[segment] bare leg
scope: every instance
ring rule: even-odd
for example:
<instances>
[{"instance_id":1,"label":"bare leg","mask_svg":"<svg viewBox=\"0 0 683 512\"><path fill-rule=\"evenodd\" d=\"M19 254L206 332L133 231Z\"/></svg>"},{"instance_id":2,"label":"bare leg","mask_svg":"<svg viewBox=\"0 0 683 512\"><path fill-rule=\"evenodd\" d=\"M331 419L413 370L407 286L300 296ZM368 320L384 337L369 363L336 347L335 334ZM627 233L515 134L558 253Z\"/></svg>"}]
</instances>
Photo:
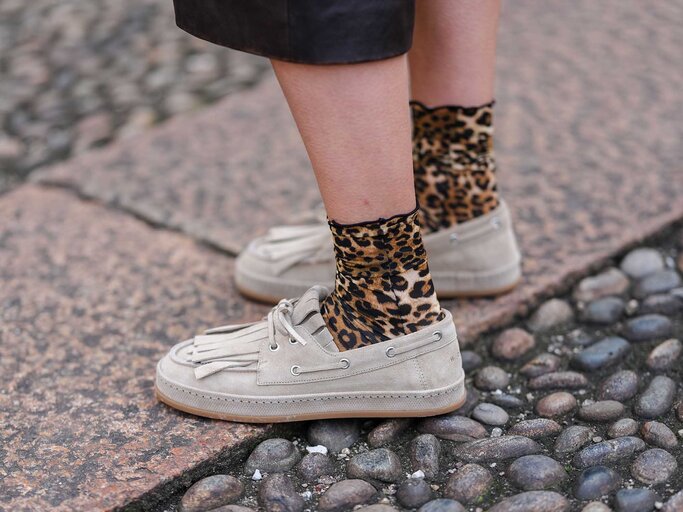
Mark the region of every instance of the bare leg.
<instances>
[{"instance_id":1,"label":"bare leg","mask_svg":"<svg viewBox=\"0 0 683 512\"><path fill-rule=\"evenodd\" d=\"M431 325L440 318L441 312L428 267L417 218L413 171L407 59L403 56L365 64L318 66L273 62L274 68L305 143L331 223L336 263L335 289L321 304L321 313L338 348L346 350L384 341Z\"/></svg>"},{"instance_id":2,"label":"bare leg","mask_svg":"<svg viewBox=\"0 0 683 512\"><path fill-rule=\"evenodd\" d=\"M493 100L494 88L496 37L501 0L417 0L413 47L409 54L412 98L431 107L443 105L480 106Z\"/></svg>"},{"instance_id":3,"label":"bare leg","mask_svg":"<svg viewBox=\"0 0 683 512\"><path fill-rule=\"evenodd\" d=\"M310 65L273 61L273 66L303 139L312 163L329 218L343 224L386 218L396 214L409 212L416 207L412 171L408 75L406 57L402 56L370 63L346 65Z\"/></svg>"}]
</instances>

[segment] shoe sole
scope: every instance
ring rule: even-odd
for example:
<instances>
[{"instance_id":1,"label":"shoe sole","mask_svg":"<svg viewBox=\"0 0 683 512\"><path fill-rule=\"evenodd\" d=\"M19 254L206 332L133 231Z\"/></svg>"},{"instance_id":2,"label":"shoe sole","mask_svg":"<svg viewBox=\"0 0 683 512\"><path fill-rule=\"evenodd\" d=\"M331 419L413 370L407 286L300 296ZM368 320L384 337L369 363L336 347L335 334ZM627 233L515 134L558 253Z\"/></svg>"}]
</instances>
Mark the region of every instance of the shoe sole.
<instances>
[{"instance_id":1,"label":"shoe sole","mask_svg":"<svg viewBox=\"0 0 683 512\"><path fill-rule=\"evenodd\" d=\"M473 287L472 281L477 279L477 276L464 278L453 276L433 276L438 299L453 299L491 298L506 294L516 288L521 281L521 271L518 263L514 266L499 272L492 280L502 284L479 288ZM255 276L240 272L235 281L238 292L246 298L258 302L268 304L275 304L283 298L298 296L305 287L295 284L284 284L277 281L266 280L259 276ZM284 293L276 294L254 290L254 288L277 288Z\"/></svg>"},{"instance_id":2,"label":"shoe sole","mask_svg":"<svg viewBox=\"0 0 683 512\"><path fill-rule=\"evenodd\" d=\"M440 395L446 395L452 392L458 393L458 398L452 403L439 407L424 409L405 409L406 395L395 397L384 395L376 395L372 398L365 398L365 400L392 400L392 408L376 409L368 408L349 410L336 410L273 415L237 414L210 410L185 404L166 395L159 387L159 374L157 374L157 381L155 385L155 393L158 400L176 409L193 415L215 419L243 423L278 423L304 421L323 419L358 418L377 418L422 417L435 416L452 412L463 406L466 401L467 396L463 381L449 387L447 391L440 391ZM288 397L281 397L272 399L252 400L236 397L233 401L238 402L243 406L250 403L254 407L264 407L270 410L289 400L293 402L305 403L305 399L299 400ZM327 398L322 396L312 396L306 400L312 404ZM348 403L350 397L332 397L338 401ZM407 400L420 400L420 393L415 393L414 396L409 396ZM215 404L216 398L210 398ZM179 390L180 386L172 386Z\"/></svg>"}]
</instances>

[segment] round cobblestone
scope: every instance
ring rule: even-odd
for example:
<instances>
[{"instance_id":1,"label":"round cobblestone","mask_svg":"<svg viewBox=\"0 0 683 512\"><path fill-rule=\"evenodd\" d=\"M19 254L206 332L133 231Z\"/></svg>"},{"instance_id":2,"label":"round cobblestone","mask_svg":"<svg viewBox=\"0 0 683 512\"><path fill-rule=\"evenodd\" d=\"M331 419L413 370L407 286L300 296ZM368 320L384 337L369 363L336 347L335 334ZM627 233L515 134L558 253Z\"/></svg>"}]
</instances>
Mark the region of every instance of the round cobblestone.
<instances>
[{"instance_id":1,"label":"round cobblestone","mask_svg":"<svg viewBox=\"0 0 683 512\"><path fill-rule=\"evenodd\" d=\"M636 298L641 299L653 294L664 293L681 286L681 276L674 270L669 270L658 271L647 276L640 280L636 285L634 289L633 294Z\"/></svg>"},{"instance_id":2,"label":"round cobblestone","mask_svg":"<svg viewBox=\"0 0 683 512\"><path fill-rule=\"evenodd\" d=\"M674 315L683 311L683 302L680 298L670 294L656 294L648 297L641 304L639 311L640 314L660 314L668 316Z\"/></svg>"},{"instance_id":3,"label":"round cobblestone","mask_svg":"<svg viewBox=\"0 0 683 512\"><path fill-rule=\"evenodd\" d=\"M562 431L562 427L556 422L550 419L542 418L534 418L536 419L524 420L519 422L511 427L508 431L508 435L519 435L533 439L543 438L557 434Z\"/></svg>"},{"instance_id":4,"label":"round cobblestone","mask_svg":"<svg viewBox=\"0 0 683 512\"><path fill-rule=\"evenodd\" d=\"M656 346L650 353L646 361L646 365L651 369L657 371L664 371L674 367L678 363L681 353L683 353L683 344L677 339L670 339Z\"/></svg>"},{"instance_id":5,"label":"round cobblestone","mask_svg":"<svg viewBox=\"0 0 683 512\"><path fill-rule=\"evenodd\" d=\"M324 512L341 512L351 509L355 506L368 503L377 497L377 490L369 483L360 479L351 479L338 482L329 487L321 497L318 504L320 510Z\"/></svg>"},{"instance_id":6,"label":"round cobblestone","mask_svg":"<svg viewBox=\"0 0 683 512\"><path fill-rule=\"evenodd\" d=\"M495 366L486 366L478 371L475 377L474 384L479 390L489 390L489 391L506 388L510 381L510 376L502 368Z\"/></svg>"},{"instance_id":7,"label":"round cobblestone","mask_svg":"<svg viewBox=\"0 0 683 512\"><path fill-rule=\"evenodd\" d=\"M230 504L240 498L244 491L244 486L238 479L232 476L219 474L207 477L195 483L184 495L180 504L180 512L201 512Z\"/></svg>"},{"instance_id":8,"label":"round cobblestone","mask_svg":"<svg viewBox=\"0 0 683 512\"><path fill-rule=\"evenodd\" d=\"M664 259L658 250L651 248L638 248L631 251L625 256L620 265L620 269L631 278L638 279L653 273L664 269Z\"/></svg>"},{"instance_id":9,"label":"round cobblestone","mask_svg":"<svg viewBox=\"0 0 683 512\"><path fill-rule=\"evenodd\" d=\"M629 287L630 283L626 275L618 269L614 268L610 268L599 274L582 279L577 286L574 292L574 299L580 302L589 302L599 298L614 295L620 295L626 292Z\"/></svg>"},{"instance_id":10,"label":"round cobblestone","mask_svg":"<svg viewBox=\"0 0 683 512\"><path fill-rule=\"evenodd\" d=\"M626 436L605 441L602 441L590 446L584 448L573 457L572 461L576 467L582 468L618 462L631 457L646 446L642 439L631 436Z\"/></svg>"},{"instance_id":11,"label":"round cobblestone","mask_svg":"<svg viewBox=\"0 0 683 512\"><path fill-rule=\"evenodd\" d=\"M566 301L561 299L553 298L543 303L532 316L528 323L530 328L534 332L544 332L570 322L574 319L574 314L571 305Z\"/></svg>"},{"instance_id":12,"label":"round cobblestone","mask_svg":"<svg viewBox=\"0 0 683 512\"><path fill-rule=\"evenodd\" d=\"M467 373L471 372L475 370L480 367L483 361L482 357L474 351L465 350L461 352L461 355L463 370Z\"/></svg>"},{"instance_id":13,"label":"round cobblestone","mask_svg":"<svg viewBox=\"0 0 683 512\"><path fill-rule=\"evenodd\" d=\"M494 340L491 350L493 356L499 359L507 361L513 361L519 359L535 346L535 341L534 336L522 329L518 328L512 328L504 331Z\"/></svg>"},{"instance_id":14,"label":"round cobblestone","mask_svg":"<svg viewBox=\"0 0 683 512\"><path fill-rule=\"evenodd\" d=\"M426 479L432 479L437 476L440 467L441 445L437 437L431 434L422 434L412 440L410 446L410 458L413 472L422 471Z\"/></svg>"},{"instance_id":15,"label":"round cobblestone","mask_svg":"<svg viewBox=\"0 0 683 512\"><path fill-rule=\"evenodd\" d=\"M520 436L503 436L477 440L454 447L454 453L457 458L466 462L472 462L493 461L509 459L537 453L541 451L541 446L531 439Z\"/></svg>"},{"instance_id":16,"label":"round cobblestone","mask_svg":"<svg viewBox=\"0 0 683 512\"><path fill-rule=\"evenodd\" d=\"M586 421L601 422L614 420L622 416L625 410L624 405L618 401L610 400L604 400L585 405L580 408L578 414L579 418Z\"/></svg>"},{"instance_id":17,"label":"round cobblestone","mask_svg":"<svg viewBox=\"0 0 683 512\"><path fill-rule=\"evenodd\" d=\"M638 422L631 418L623 418L618 420L611 425L608 430L608 436L612 438L622 437L627 436L631 436L635 435L638 431L639 426Z\"/></svg>"},{"instance_id":18,"label":"round cobblestone","mask_svg":"<svg viewBox=\"0 0 683 512\"><path fill-rule=\"evenodd\" d=\"M505 499L487 511L490 512L565 512L569 510L570 504L566 498L557 492L547 491L528 491Z\"/></svg>"},{"instance_id":19,"label":"round cobblestone","mask_svg":"<svg viewBox=\"0 0 683 512\"><path fill-rule=\"evenodd\" d=\"M300 455L291 441L276 438L265 440L256 447L247 460L245 466L245 474L251 476L257 469L261 472L282 472L287 471L293 467L300 459Z\"/></svg>"},{"instance_id":20,"label":"round cobblestone","mask_svg":"<svg viewBox=\"0 0 683 512\"><path fill-rule=\"evenodd\" d=\"M615 503L617 512L650 512L655 509L655 504L658 498L655 492L650 489L636 488L631 489L622 489L617 492L615 496Z\"/></svg>"},{"instance_id":21,"label":"round cobblestone","mask_svg":"<svg viewBox=\"0 0 683 512\"><path fill-rule=\"evenodd\" d=\"M304 508L305 503L303 498L297 493L291 480L284 473L275 473L267 477L261 484L259 489L258 500L261 507L267 512L301 512Z\"/></svg>"},{"instance_id":22,"label":"round cobblestone","mask_svg":"<svg viewBox=\"0 0 683 512\"><path fill-rule=\"evenodd\" d=\"M399 485L396 496L400 504L407 508L418 508L432 499L432 490L429 484L424 480L420 478L410 478Z\"/></svg>"},{"instance_id":23,"label":"round cobblestone","mask_svg":"<svg viewBox=\"0 0 683 512\"><path fill-rule=\"evenodd\" d=\"M346 469L348 478L369 480L372 483L381 482L390 483L399 481L402 474L401 463L399 457L392 451L385 448L379 448L373 450L355 455L348 461Z\"/></svg>"},{"instance_id":24,"label":"round cobblestone","mask_svg":"<svg viewBox=\"0 0 683 512\"><path fill-rule=\"evenodd\" d=\"M608 467L602 466L596 466L584 470L579 476L576 484L575 495L579 500L586 500L597 499L604 495L610 494L621 486L622 480L618 473Z\"/></svg>"},{"instance_id":25,"label":"round cobblestone","mask_svg":"<svg viewBox=\"0 0 683 512\"><path fill-rule=\"evenodd\" d=\"M429 502L424 505L418 509L418 512L466 512L466 509L458 502L454 500L448 499L437 499Z\"/></svg>"},{"instance_id":26,"label":"round cobblestone","mask_svg":"<svg viewBox=\"0 0 683 512\"><path fill-rule=\"evenodd\" d=\"M557 371L560 366L562 361L558 356L547 353L542 353L531 360L520 369L521 374L528 378L540 377L541 375Z\"/></svg>"},{"instance_id":27,"label":"round cobblestone","mask_svg":"<svg viewBox=\"0 0 683 512\"><path fill-rule=\"evenodd\" d=\"M418 425L418 431L423 433L432 434L440 438L455 441L469 441L484 438L487 434L486 429L478 422L469 418L455 414L448 414L450 415L438 416L424 419Z\"/></svg>"},{"instance_id":28,"label":"round cobblestone","mask_svg":"<svg viewBox=\"0 0 683 512\"><path fill-rule=\"evenodd\" d=\"M559 371L557 372L547 373L532 379L528 382L529 389L534 390L565 389L580 389L588 386L588 379L581 373L570 371Z\"/></svg>"},{"instance_id":29,"label":"round cobblestone","mask_svg":"<svg viewBox=\"0 0 683 512\"><path fill-rule=\"evenodd\" d=\"M311 423L308 429L308 439L311 445L320 445L324 446L331 452L338 452L353 445L360 438L360 423L356 420L319 420Z\"/></svg>"},{"instance_id":30,"label":"round cobblestone","mask_svg":"<svg viewBox=\"0 0 683 512\"><path fill-rule=\"evenodd\" d=\"M324 475L330 475L334 473L334 466L329 457L321 453L317 453L309 453L303 457L298 466L298 471L302 478L311 482L315 481L320 477Z\"/></svg>"},{"instance_id":31,"label":"round cobblestone","mask_svg":"<svg viewBox=\"0 0 683 512\"><path fill-rule=\"evenodd\" d=\"M623 314L626 306L624 301L617 297L605 297L588 303L582 312L582 319L587 322L595 324L609 325L618 321Z\"/></svg>"},{"instance_id":32,"label":"round cobblestone","mask_svg":"<svg viewBox=\"0 0 683 512\"><path fill-rule=\"evenodd\" d=\"M500 426L507 424L509 420L509 414L503 409L496 405L488 403L481 403L475 407L472 413L473 418L487 425Z\"/></svg>"},{"instance_id":33,"label":"round cobblestone","mask_svg":"<svg viewBox=\"0 0 683 512\"><path fill-rule=\"evenodd\" d=\"M536 405L536 410L539 415L543 417L550 418L562 416L571 412L576 409L577 405L576 398L571 394L567 392L557 392L546 396L539 400Z\"/></svg>"},{"instance_id":34,"label":"round cobblestone","mask_svg":"<svg viewBox=\"0 0 683 512\"><path fill-rule=\"evenodd\" d=\"M667 316L656 314L649 314L636 317L627 322L623 333L628 340L634 342L642 342L665 338L671 335L673 328L671 320Z\"/></svg>"},{"instance_id":35,"label":"round cobblestone","mask_svg":"<svg viewBox=\"0 0 683 512\"><path fill-rule=\"evenodd\" d=\"M450 476L444 488L444 495L460 503L466 504L475 500L479 497L485 494L493 482L493 478L490 472L479 464L471 463L463 466Z\"/></svg>"},{"instance_id":36,"label":"round cobblestone","mask_svg":"<svg viewBox=\"0 0 683 512\"><path fill-rule=\"evenodd\" d=\"M544 455L528 455L520 458L516 460L509 466L507 474L512 483L523 490L541 490L550 488L560 484L568 478L568 474L560 463L551 458Z\"/></svg>"},{"instance_id":37,"label":"round cobblestone","mask_svg":"<svg viewBox=\"0 0 683 512\"><path fill-rule=\"evenodd\" d=\"M636 458L631 466L631 474L639 481L647 485L654 485L667 482L675 472L678 466L677 462L673 455L666 451L660 448L653 448L643 452Z\"/></svg>"},{"instance_id":38,"label":"round cobblestone","mask_svg":"<svg viewBox=\"0 0 683 512\"><path fill-rule=\"evenodd\" d=\"M373 428L368 434L368 444L373 448L377 448L388 444L397 440L400 436L411 424L411 420L403 418L385 420Z\"/></svg>"},{"instance_id":39,"label":"round cobblestone","mask_svg":"<svg viewBox=\"0 0 683 512\"><path fill-rule=\"evenodd\" d=\"M676 384L671 378L664 376L655 376L643 393L639 396L634 409L638 416L649 419L660 417L670 410L674 401L676 390Z\"/></svg>"},{"instance_id":40,"label":"round cobblestone","mask_svg":"<svg viewBox=\"0 0 683 512\"><path fill-rule=\"evenodd\" d=\"M593 431L589 427L577 425L572 425L563 430L557 438L555 446L555 453L560 454L572 453L577 451L589 443L593 435Z\"/></svg>"},{"instance_id":41,"label":"round cobblestone","mask_svg":"<svg viewBox=\"0 0 683 512\"><path fill-rule=\"evenodd\" d=\"M623 360L630 351L631 347L629 343L622 338L616 337L608 337L583 350L574 356L572 360L572 365L582 370L589 371L594 371L613 366Z\"/></svg>"},{"instance_id":42,"label":"round cobblestone","mask_svg":"<svg viewBox=\"0 0 683 512\"><path fill-rule=\"evenodd\" d=\"M623 402L630 399L637 393L639 381L638 376L634 371L628 370L623 370L614 373L603 381L600 385L598 391L598 398L601 400L613 400Z\"/></svg>"},{"instance_id":43,"label":"round cobblestone","mask_svg":"<svg viewBox=\"0 0 683 512\"><path fill-rule=\"evenodd\" d=\"M678 441L673 431L666 424L656 421L649 421L644 423L641 429L641 434L643 438L648 444L669 450L672 450L678 446Z\"/></svg>"}]
</instances>

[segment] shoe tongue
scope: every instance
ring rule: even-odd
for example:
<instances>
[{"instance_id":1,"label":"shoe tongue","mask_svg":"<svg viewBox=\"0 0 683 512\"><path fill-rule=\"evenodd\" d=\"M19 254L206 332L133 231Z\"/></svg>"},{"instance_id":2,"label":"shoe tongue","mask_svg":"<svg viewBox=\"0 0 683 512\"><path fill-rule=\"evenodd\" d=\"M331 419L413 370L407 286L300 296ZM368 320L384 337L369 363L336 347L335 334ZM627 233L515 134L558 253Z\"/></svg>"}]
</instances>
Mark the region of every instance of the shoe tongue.
<instances>
[{"instance_id":1,"label":"shoe tongue","mask_svg":"<svg viewBox=\"0 0 683 512\"><path fill-rule=\"evenodd\" d=\"M332 337L320 312L320 303L329 294L329 290L322 286L314 286L304 293L297 302L292 313L292 323L298 330L302 330L309 334L310 337L322 347L329 351L339 351Z\"/></svg>"}]
</instances>

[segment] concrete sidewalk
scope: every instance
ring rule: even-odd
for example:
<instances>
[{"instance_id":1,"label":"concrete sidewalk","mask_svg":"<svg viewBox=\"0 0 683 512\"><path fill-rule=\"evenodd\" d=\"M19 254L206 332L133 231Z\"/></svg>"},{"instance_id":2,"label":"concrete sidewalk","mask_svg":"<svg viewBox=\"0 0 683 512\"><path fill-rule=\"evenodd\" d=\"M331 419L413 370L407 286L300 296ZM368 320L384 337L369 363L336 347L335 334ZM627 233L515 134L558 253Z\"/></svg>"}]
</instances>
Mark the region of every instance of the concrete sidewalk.
<instances>
[{"instance_id":1,"label":"concrete sidewalk","mask_svg":"<svg viewBox=\"0 0 683 512\"><path fill-rule=\"evenodd\" d=\"M241 300L232 287L233 254L253 235L305 212L320 202L300 140L272 76L254 90L234 95L208 111L172 121L147 135L89 154L36 175L35 182L0 197L0 276L0 342L2 346L0 400L0 507L11 509L97 510L121 507L143 499L148 505L187 485L198 475L238 457L270 429L199 420L158 405L151 394L154 363L170 344L212 324L259 318L268 308ZM511 320L617 252L683 216L683 106L678 84L683 83L682 35L677 23L682 10L675 0L662 1L644 8L636 1L573 2L522 0L506 6L501 26L497 132L503 192L514 211L525 261L525 281L516 291L499 299L449 303L465 339Z\"/></svg>"}]
</instances>

